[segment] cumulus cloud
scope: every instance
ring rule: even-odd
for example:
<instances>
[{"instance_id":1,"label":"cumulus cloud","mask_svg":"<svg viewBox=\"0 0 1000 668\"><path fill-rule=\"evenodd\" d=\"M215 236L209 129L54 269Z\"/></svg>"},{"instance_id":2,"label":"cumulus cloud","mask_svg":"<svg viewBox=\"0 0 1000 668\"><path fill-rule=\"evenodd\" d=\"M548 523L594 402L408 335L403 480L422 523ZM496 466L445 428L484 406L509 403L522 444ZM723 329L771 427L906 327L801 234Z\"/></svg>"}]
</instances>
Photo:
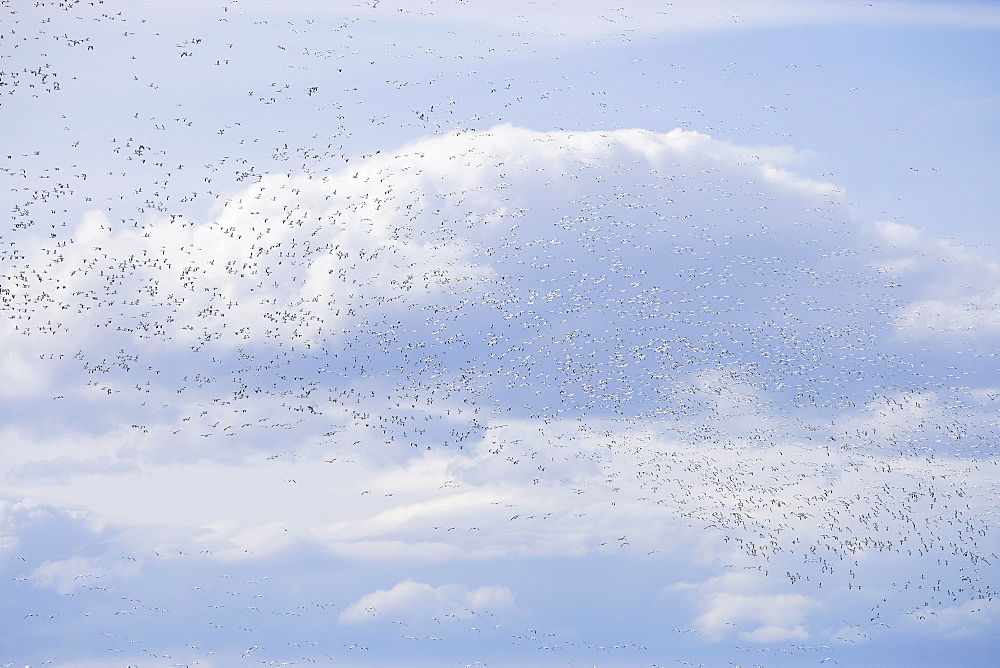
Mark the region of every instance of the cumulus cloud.
<instances>
[{"instance_id":1,"label":"cumulus cloud","mask_svg":"<svg viewBox=\"0 0 1000 668\"><path fill-rule=\"evenodd\" d=\"M68 594L80 587L95 584L107 575L104 569L85 558L77 555L64 560L44 562L30 574L30 578L41 586L50 587L60 594Z\"/></svg>"},{"instance_id":2,"label":"cumulus cloud","mask_svg":"<svg viewBox=\"0 0 1000 668\"><path fill-rule=\"evenodd\" d=\"M950 372L919 368L901 336L915 304L954 297L965 283L993 276L986 258L896 224L867 227L853 218L837 185L796 176L794 149L742 146L690 131L537 132L503 124L489 130L423 138L323 177L271 175L229 197L208 219L155 217L144 227L122 228L100 213L86 214L54 264L44 242L3 267L18 288L4 296L20 315L1 324L13 342L4 362L15 376L37 368L37 378L9 400L24 409L5 424L4 481L119 522L112 533L84 532L93 553L46 555L17 577L69 593L75 577L90 574L138 588L115 564L127 562L143 573L197 573L196 596L232 570L298 562L365 565L397 585L383 590L369 576L362 597L328 574L314 577L332 595L305 602L322 612L338 596L344 628L391 616L412 620L506 609L534 594L523 582L479 587L428 584L443 565L482 582L498 562L571 561L598 573L609 560L646 574L682 599L675 616L713 641L802 642L836 625L821 602L831 587L865 609L877 602L880 573L896 573L892 594L915 610L918 577L931 571L955 592L962 568L988 570L992 546L967 544L968 532L983 531L991 481L981 455L991 450L995 381L962 389L944 385ZM908 527L933 527L927 535L911 535Z\"/></svg>"},{"instance_id":3,"label":"cumulus cloud","mask_svg":"<svg viewBox=\"0 0 1000 668\"><path fill-rule=\"evenodd\" d=\"M554 479L582 498L608 494L605 451L636 435L601 422L639 417L662 421L680 437L711 446L750 443L886 434L911 449L921 414L934 427L946 416L908 367L880 349L878 337L939 288L927 279L946 258L962 266L943 285L990 273L987 260L894 223L868 230L852 219L836 186L796 176L793 149L742 146L690 131L537 132L502 124L489 130L424 138L325 177L268 176L228 199L211 220L155 218L144 228L120 228L96 211L86 215L56 263L46 263L46 248L24 249L24 260L7 267L19 287L8 296L32 318L5 322L14 335L9 364L35 369L48 385L23 385L18 400L51 415L44 425L11 423L8 480L63 480L72 473L126 474L140 464L271 461L327 462L333 470L351 458L388 467L395 479L377 479L381 494L400 495L441 448L458 449L430 476L442 485L453 477L490 490L433 503L416 497L370 516L311 525L339 551L357 543L436 546L413 530L430 515L449 526L476 526L469 512L508 497L502 486L530 484L532 500ZM291 467L273 480L254 478L252 489L316 490L323 478ZM865 377L890 385L901 408L872 401ZM197 473L185 467L158 477L165 488ZM467 542L463 554L485 554L501 545ZM38 429L46 429L46 459L33 454ZM956 432L968 433L974 418L956 415ZM587 548L580 537L562 543L570 552ZM561 500L540 513L570 514ZM337 478L352 495L371 491ZM885 248L865 251L873 236ZM831 413L863 405L862 413ZM107 498L88 488L87 499Z\"/></svg>"},{"instance_id":4,"label":"cumulus cloud","mask_svg":"<svg viewBox=\"0 0 1000 668\"><path fill-rule=\"evenodd\" d=\"M344 610L340 616L341 623L350 624L365 622L382 615L427 619L449 615L469 619L478 612L510 610L514 604L514 597L507 587L491 585L471 589L457 584L448 584L435 587L429 584L410 581L404 581L387 590L381 589L363 596Z\"/></svg>"},{"instance_id":5,"label":"cumulus cloud","mask_svg":"<svg viewBox=\"0 0 1000 668\"><path fill-rule=\"evenodd\" d=\"M698 586L703 612L693 620L693 626L708 637L718 639L724 636L736 634L748 641L760 643L806 639L810 636L803 625L811 611L821 604L813 598L799 594L772 593L753 593L763 585L763 578L747 573L728 573L708 580Z\"/></svg>"},{"instance_id":6,"label":"cumulus cloud","mask_svg":"<svg viewBox=\"0 0 1000 668\"><path fill-rule=\"evenodd\" d=\"M949 239L931 237L925 232L905 224L891 221L882 221L875 224L874 234L883 254L872 264L909 288L907 297L894 313L896 327L904 334L942 339L967 338L994 341L1000 330L1000 263L973 247L962 245Z\"/></svg>"},{"instance_id":7,"label":"cumulus cloud","mask_svg":"<svg viewBox=\"0 0 1000 668\"><path fill-rule=\"evenodd\" d=\"M487 12L463 0L374 0L352 6L303 0L131 7L105 3L20 3L3 40L17 47L3 80L14 125L0 170L10 222L0 233L0 629L0 663L238 665L336 661L348 665L639 665L676 660L698 663L919 662L996 646L996 484L998 272L990 250L939 239L913 222L947 228L947 192L963 194L965 231L988 209L988 155L965 140L986 132L983 44L997 17L980 3L800 1L573 3L503 2ZM864 38L898 27L896 46L914 43L919 24L953 46L944 60ZM846 31L869 57L841 49Z\"/></svg>"},{"instance_id":8,"label":"cumulus cloud","mask_svg":"<svg viewBox=\"0 0 1000 668\"><path fill-rule=\"evenodd\" d=\"M926 632L928 626L936 633L949 638L966 638L975 636L996 625L1000 614L1000 601L989 599L978 599L960 604L934 608L925 606L905 613L908 615L907 624Z\"/></svg>"},{"instance_id":9,"label":"cumulus cloud","mask_svg":"<svg viewBox=\"0 0 1000 668\"><path fill-rule=\"evenodd\" d=\"M876 280L851 253L851 222L834 186L801 178L781 168L790 151L739 146L687 131L535 132L503 124L488 131L427 138L324 178L269 176L227 201L214 220L158 219L139 229L116 228L100 213L87 214L57 263L40 272L50 249L33 249L7 275L23 277L23 288L9 296L26 316L5 323L12 333L47 334L19 339L33 355L41 339L53 358L37 375L87 405L171 397L169 405L219 399L251 405L259 395L286 392L283 405L311 416L343 410L324 389L294 384L273 369L283 358L334 359L336 364L304 364L352 389L397 372L411 394L447 394L467 401L482 393L527 415L669 410L670 382L715 366L739 364L755 349L754 365L763 378L807 374L854 352L830 338L847 327L864 342ZM270 382L243 377L240 367L264 371ZM514 401L528 381L536 387L531 401ZM812 381L820 389L835 380L812 372ZM218 424L218 405L210 407L212 425ZM189 437L198 425L178 425ZM809 298L795 300L805 286Z\"/></svg>"}]
</instances>

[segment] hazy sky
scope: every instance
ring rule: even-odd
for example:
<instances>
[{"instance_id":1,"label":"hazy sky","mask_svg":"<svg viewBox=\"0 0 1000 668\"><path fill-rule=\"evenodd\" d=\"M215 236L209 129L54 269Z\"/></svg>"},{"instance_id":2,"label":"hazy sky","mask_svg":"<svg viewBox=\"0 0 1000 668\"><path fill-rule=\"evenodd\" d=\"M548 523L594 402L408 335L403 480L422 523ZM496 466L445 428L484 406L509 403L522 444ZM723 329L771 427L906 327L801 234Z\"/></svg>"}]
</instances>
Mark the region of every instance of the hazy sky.
<instances>
[{"instance_id":1,"label":"hazy sky","mask_svg":"<svg viewBox=\"0 0 1000 668\"><path fill-rule=\"evenodd\" d=\"M120 666L303 664L433 666L869 665L988 666L1000 655L996 516L1000 325L998 78L1000 10L995 2L684 2L376 0L369 2L5 2L0 57L2 204L10 214L0 238L0 660L13 665Z\"/></svg>"}]
</instances>

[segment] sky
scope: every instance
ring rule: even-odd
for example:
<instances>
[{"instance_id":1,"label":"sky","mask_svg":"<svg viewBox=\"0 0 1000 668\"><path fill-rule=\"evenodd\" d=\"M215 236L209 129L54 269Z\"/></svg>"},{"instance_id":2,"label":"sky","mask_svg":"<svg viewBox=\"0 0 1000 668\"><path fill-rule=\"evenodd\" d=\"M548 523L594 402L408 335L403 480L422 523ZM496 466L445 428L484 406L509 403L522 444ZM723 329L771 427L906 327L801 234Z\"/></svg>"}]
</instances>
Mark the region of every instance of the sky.
<instances>
[{"instance_id":1,"label":"sky","mask_svg":"<svg viewBox=\"0 0 1000 668\"><path fill-rule=\"evenodd\" d=\"M0 661L4 665L123 666L343 665L348 666L995 665L1000 649L997 490L1000 392L1000 177L998 3L854 0L614 2L431 0L312 1L6 2L0 44L0 203L9 214L0 233Z\"/></svg>"}]
</instances>

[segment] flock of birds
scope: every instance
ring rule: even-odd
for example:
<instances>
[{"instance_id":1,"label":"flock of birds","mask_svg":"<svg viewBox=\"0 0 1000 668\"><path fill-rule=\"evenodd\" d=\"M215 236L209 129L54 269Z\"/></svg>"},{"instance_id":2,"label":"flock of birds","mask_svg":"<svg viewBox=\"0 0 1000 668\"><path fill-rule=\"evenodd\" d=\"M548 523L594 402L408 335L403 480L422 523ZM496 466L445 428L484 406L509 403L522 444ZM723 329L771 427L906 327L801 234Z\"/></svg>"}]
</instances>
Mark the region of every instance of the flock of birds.
<instances>
[{"instance_id":1,"label":"flock of birds","mask_svg":"<svg viewBox=\"0 0 1000 668\"><path fill-rule=\"evenodd\" d=\"M11 140L2 174L12 219L0 234L0 298L5 355L4 430L20 443L79 439L80 451L11 455L4 482L16 491L102 472L112 476L175 463L255 468L277 484L267 494L314 506L315 482L335 471L352 497L343 529L318 529L289 521L260 544L221 529L210 541L177 535L123 550L81 556L86 541L70 531L75 515L6 493L12 541L0 543L7 627L37 646L0 642L0 659L34 658L55 629L90 655L47 659L54 664L227 665L237 659L274 665L321 661L403 663L443 656L550 665L566 656L612 665L684 663L725 639L744 660L773 666L836 663L836 651L883 636L902 618L959 634L986 630L997 613L993 506L997 391L981 341L925 354L898 336L894 314L911 296L884 270L837 187L776 169L781 153L713 140L695 109L669 133L616 129L612 95L571 78L519 81L510 66L539 59L549 35L454 36L471 50L451 57L419 42L383 49L363 23L389 20L376 0L342 21L297 18L278 29L233 1L164 50L159 30L180 35L169 17L137 18L113 2L3 3L12 28L3 35L4 110L32 129ZM505 588L462 591L407 585L351 599L308 562L275 573L267 543L363 549L340 534L354 531L383 545L440 545L459 555L543 555L561 541L570 554L605 555L637 570L670 564L677 546L702 550L718 574L700 583L670 582L696 613L688 625L620 638L524 623ZM533 131L504 122L561 96L586 103L592 128ZM824 599L859 601L828 645L806 643L806 615L773 610ZM370 473L448 461L418 489ZM115 92L122 97L93 111L65 102ZM627 43L623 10L614 9L608 39ZM425 603L421 613L391 608L403 591ZM425 63L422 79L401 80L409 58ZM723 596L723 585L787 593ZM449 91L468 91L489 101L476 106ZM251 76L284 68L288 82ZM168 630L183 609L185 638ZM44 149L20 150L45 133ZM67 580L55 562L81 570Z\"/></svg>"}]
</instances>

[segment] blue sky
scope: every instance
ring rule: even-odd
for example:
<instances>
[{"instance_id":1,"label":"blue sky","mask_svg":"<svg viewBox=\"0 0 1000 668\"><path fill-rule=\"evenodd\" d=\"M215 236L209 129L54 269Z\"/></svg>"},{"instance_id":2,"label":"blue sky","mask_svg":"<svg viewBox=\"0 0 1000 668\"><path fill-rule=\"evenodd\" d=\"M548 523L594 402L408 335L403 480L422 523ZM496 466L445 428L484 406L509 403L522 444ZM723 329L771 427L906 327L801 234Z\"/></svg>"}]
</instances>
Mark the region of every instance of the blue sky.
<instances>
[{"instance_id":1,"label":"blue sky","mask_svg":"<svg viewBox=\"0 0 1000 668\"><path fill-rule=\"evenodd\" d=\"M15 665L544 665L990 665L998 652L996 492L1000 262L997 257L997 4L992 2L509 2L240 2L5 4L2 204L12 213L0 237L0 293L3 299L0 406L0 658Z\"/></svg>"}]
</instances>

